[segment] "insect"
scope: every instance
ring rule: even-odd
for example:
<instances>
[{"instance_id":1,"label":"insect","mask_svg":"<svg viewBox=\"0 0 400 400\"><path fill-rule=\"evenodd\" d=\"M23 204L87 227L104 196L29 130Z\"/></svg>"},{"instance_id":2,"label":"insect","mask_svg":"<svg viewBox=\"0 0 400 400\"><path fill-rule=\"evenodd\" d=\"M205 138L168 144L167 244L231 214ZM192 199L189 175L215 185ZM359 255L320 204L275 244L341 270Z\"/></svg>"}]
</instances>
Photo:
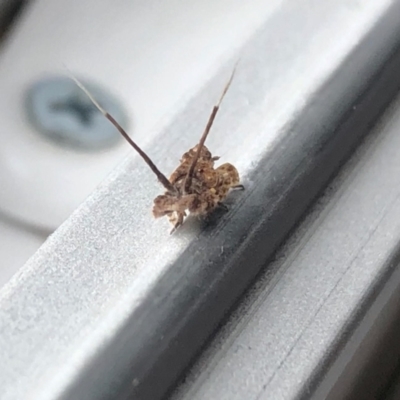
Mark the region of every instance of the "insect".
<instances>
[{"instance_id":1,"label":"insect","mask_svg":"<svg viewBox=\"0 0 400 400\"><path fill-rule=\"evenodd\" d=\"M196 216L206 216L218 207L227 208L223 201L231 189L245 189L240 183L238 171L231 163L225 163L214 169L214 164L220 157L213 156L204 143L210 131L222 101L230 86L235 72L235 68L226 84L218 102L213 108L204 131L198 144L181 156L180 164L171 175L169 179L160 171L148 156L132 139L114 118L105 110L101 106L87 89L74 76L70 76L75 82L86 94L99 111L112 123L119 132L144 160L156 176L165 189L165 193L154 198L153 214L156 219L166 215L173 226L171 234L182 225L188 212Z\"/></svg>"}]
</instances>

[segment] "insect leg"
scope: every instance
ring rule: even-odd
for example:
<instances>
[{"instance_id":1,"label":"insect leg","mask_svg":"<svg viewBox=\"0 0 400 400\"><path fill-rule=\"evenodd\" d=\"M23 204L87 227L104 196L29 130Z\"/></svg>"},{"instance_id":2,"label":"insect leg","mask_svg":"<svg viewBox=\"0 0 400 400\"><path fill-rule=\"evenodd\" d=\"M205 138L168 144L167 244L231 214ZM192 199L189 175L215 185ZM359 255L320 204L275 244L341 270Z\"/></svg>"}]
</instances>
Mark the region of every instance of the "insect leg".
<instances>
[{"instance_id":1,"label":"insect leg","mask_svg":"<svg viewBox=\"0 0 400 400\"><path fill-rule=\"evenodd\" d=\"M181 213L177 212L176 215L177 219L174 226L170 232L170 234L172 234L183 224L185 213Z\"/></svg>"},{"instance_id":2,"label":"insect leg","mask_svg":"<svg viewBox=\"0 0 400 400\"><path fill-rule=\"evenodd\" d=\"M222 202L218 202L217 205L219 207L224 211L226 212L229 211L229 207L225 204Z\"/></svg>"},{"instance_id":3,"label":"insect leg","mask_svg":"<svg viewBox=\"0 0 400 400\"><path fill-rule=\"evenodd\" d=\"M239 185L235 185L231 187L231 189L244 190L245 190L245 187L241 184L237 184Z\"/></svg>"}]
</instances>

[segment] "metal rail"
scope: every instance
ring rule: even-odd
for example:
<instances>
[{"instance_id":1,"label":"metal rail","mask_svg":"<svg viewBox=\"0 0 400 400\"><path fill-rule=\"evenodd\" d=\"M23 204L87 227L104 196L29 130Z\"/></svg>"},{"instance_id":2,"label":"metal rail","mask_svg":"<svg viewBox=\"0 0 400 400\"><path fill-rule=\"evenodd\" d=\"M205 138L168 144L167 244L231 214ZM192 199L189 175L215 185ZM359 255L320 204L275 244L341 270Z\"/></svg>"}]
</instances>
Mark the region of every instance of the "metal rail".
<instances>
[{"instance_id":1,"label":"metal rail","mask_svg":"<svg viewBox=\"0 0 400 400\"><path fill-rule=\"evenodd\" d=\"M400 145L400 98L398 98L353 157L329 187L275 258L259 276L257 281L197 362L172 396L170 400L230 399L384 399L392 376L399 364L400 345L398 339L400 331L400 161L397 150Z\"/></svg>"},{"instance_id":2,"label":"metal rail","mask_svg":"<svg viewBox=\"0 0 400 400\"><path fill-rule=\"evenodd\" d=\"M400 88L400 26L398 19L400 3L396 1L369 0L355 6L347 1L305 2L283 2L281 8L263 24L240 52L241 59L236 76L208 144L214 153L235 164L241 173L247 191L232 196L230 212L211 219L206 226L191 219L171 238L166 223L151 220L148 210L159 189L152 175L137 157L121 166L59 229L0 293L0 357L0 385L3 399L109 399L113 398L158 399L165 395L256 276L282 243L330 179L368 132ZM147 149L164 170L173 168L172 154L178 146L185 150L193 145L193 131L201 132L209 111L230 71L229 63L220 72L171 124L165 127ZM289 390L286 397L295 392L295 381L288 380ZM285 309L272 307L270 311L278 318ZM286 345L280 341L277 351L285 352ZM316 289L306 285L304 289L310 291Z\"/></svg>"}]
</instances>

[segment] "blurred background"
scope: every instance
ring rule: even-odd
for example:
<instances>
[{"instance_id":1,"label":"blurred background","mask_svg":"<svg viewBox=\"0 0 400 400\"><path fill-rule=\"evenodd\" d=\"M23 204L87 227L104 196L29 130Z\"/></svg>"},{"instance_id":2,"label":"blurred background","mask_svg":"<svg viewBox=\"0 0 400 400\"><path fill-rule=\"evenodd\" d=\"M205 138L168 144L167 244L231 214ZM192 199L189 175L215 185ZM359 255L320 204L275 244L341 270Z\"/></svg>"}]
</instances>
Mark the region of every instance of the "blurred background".
<instances>
[{"instance_id":1,"label":"blurred background","mask_svg":"<svg viewBox=\"0 0 400 400\"><path fill-rule=\"evenodd\" d=\"M59 0L0 0L1 57L0 62L0 252L2 260L0 271L0 287L7 281L15 272L94 189L98 184L130 150L98 112L93 110L85 97L66 76L66 67L89 86L100 102L111 111L143 147L151 140L159 124L173 117L185 103L215 72L216 68L236 51L262 21L280 5L281 0L226 0L212 1L196 0L189 2L170 0L155 3L144 0L72 0L67 2Z\"/></svg>"}]
</instances>

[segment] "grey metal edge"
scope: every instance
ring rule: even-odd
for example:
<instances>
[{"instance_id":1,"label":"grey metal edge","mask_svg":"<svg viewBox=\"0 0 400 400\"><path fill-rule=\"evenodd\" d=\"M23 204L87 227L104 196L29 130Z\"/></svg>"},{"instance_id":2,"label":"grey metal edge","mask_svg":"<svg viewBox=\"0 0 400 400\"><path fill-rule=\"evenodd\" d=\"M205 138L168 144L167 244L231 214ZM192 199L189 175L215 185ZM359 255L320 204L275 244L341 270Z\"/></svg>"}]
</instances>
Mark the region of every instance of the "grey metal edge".
<instances>
[{"instance_id":1,"label":"grey metal edge","mask_svg":"<svg viewBox=\"0 0 400 400\"><path fill-rule=\"evenodd\" d=\"M223 326L214 337L171 396L171 400L191 399L196 400L212 398L224 400L255 399L343 399L372 400L385 399L399 365L400 345L398 339L400 332L400 273L399 254L400 232L400 163L397 150L400 143L400 95L396 101L335 179L331 183L271 262L263 271Z\"/></svg>"},{"instance_id":2,"label":"grey metal edge","mask_svg":"<svg viewBox=\"0 0 400 400\"><path fill-rule=\"evenodd\" d=\"M109 178L48 241L13 280L0 292L0 355L3 361L0 371L1 398L50 399L102 399L115 398L156 399L164 396L237 300L277 249L333 175L363 138L398 90L400 84L399 21L400 2L394 1L375 1L369 0L349 11L349 2L341 1L319 3L310 8L288 2L256 32L239 54L241 58L235 82L225 102L223 110L208 143L210 148L238 166L243 176L246 192L232 194L229 214L215 216L206 224L191 220L174 236L168 238L167 227L160 221L151 221L147 209L158 190L153 178L138 158L122 165ZM191 146L196 137L186 132L199 131L232 65L227 65L160 135L162 139L147 148L163 169L171 170L174 164L166 158L182 146L181 153Z\"/></svg>"}]
</instances>

